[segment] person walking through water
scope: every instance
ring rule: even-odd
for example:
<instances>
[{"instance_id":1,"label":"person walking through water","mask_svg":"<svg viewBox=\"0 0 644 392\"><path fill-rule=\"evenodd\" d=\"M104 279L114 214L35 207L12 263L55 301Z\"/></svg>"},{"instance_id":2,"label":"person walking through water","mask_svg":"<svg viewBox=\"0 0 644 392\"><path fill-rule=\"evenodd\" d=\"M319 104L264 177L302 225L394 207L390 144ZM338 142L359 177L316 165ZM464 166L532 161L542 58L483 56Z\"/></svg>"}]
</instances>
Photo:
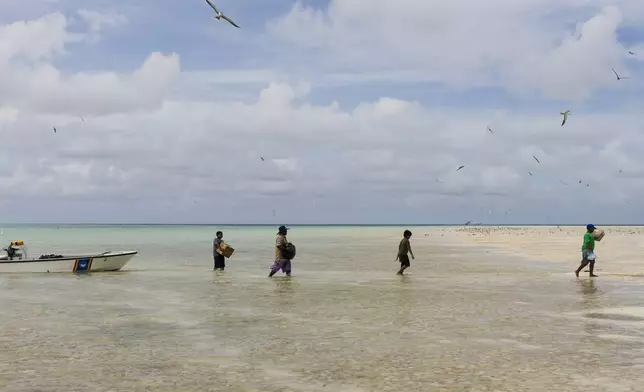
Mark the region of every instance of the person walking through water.
<instances>
[{"instance_id":1,"label":"person walking through water","mask_svg":"<svg viewBox=\"0 0 644 392\"><path fill-rule=\"evenodd\" d=\"M584 234L582 248L582 259L581 263L579 267L575 272L576 276L578 277L583 268L589 265L589 277L598 277L594 273L594 269L596 256L594 253L595 242L595 238L593 234L596 228L593 224L588 224L586 227L588 231Z\"/></svg>"},{"instance_id":2,"label":"person walking through water","mask_svg":"<svg viewBox=\"0 0 644 392\"><path fill-rule=\"evenodd\" d=\"M275 260L272 266L268 277L271 277L281 269L287 276L291 276L291 261L285 257L285 248L288 243L286 236L288 231L288 228L284 226L280 226L278 230L276 241L275 250Z\"/></svg>"},{"instance_id":3,"label":"person walking through water","mask_svg":"<svg viewBox=\"0 0 644 392\"><path fill-rule=\"evenodd\" d=\"M223 271L225 268L225 258L220 248L223 242L223 234L221 231L217 231L216 236L213 241L213 250L214 266L213 271L219 270Z\"/></svg>"},{"instance_id":4,"label":"person walking through water","mask_svg":"<svg viewBox=\"0 0 644 392\"><path fill-rule=\"evenodd\" d=\"M410 238L412 235L411 231L405 229L403 237L399 245L398 253L397 257L395 261L400 261L401 265L400 269L397 273L397 275L403 275L403 272L410 266L410 262L409 258L408 253L410 254L412 259L415 259L414 255L411 248L410 242Z\"/></svg>"}]
</instances>

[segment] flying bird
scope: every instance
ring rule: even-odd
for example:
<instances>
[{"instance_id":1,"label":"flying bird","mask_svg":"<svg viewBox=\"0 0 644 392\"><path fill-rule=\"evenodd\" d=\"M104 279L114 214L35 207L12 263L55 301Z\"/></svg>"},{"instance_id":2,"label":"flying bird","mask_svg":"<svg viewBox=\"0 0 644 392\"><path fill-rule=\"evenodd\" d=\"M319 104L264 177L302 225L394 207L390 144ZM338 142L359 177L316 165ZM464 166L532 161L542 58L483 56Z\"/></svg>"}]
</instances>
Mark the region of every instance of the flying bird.
<instances>
[{"instance_id":1,"label":"flying bird","mask_svg":"<svg viewBox=\"0 0 644 392\"><path fill-rule=\"evenodd\" d=\"M622 77L613 69L612 69L614 73L616 76L617 80L626 79L630 78L628 77Z\"/></svg>"},{"instance_id":2,"label":"flying bird","mask_svg":"<svg viewBox=\"0 0 644 392\"><path fill-rule=\"evenodd\" d=\"M532 176L534 175L530 172L527 173L531 176Z\"/></svg>"},{"instance_id":3,"label":"flying bird","mask_svg":"<svg viewBox=\"0 0 644 392\"><path fill-rule=\"evenodd\" d=\"M57 133L57 131L56 127L53 127L54 134L55 133Z\"/></svg>"},{"instance_id":4,"label":"flying bird","mask_svg":"<svg viewBox=\"0 0 644 392\"><path fill-rule=\"evenodd\" d=\"M460 165L456 171L459 171L465 167L466 166L462 165L461 166Z\"/></svg>"},{"instance_id":5,"label":"flying bird","mask_svg":"<svg viewBox=\"0 0 644 392\"><path fill-rule=\"evenodd\" d=\"M540 163L540 162L533 154L533 158L538 162L536 163Z\"/></svg>"},{"instance_id":6,"label":"flying bird","mask_svg":"<svg viewBox=\"0 0 644 392\"><path fill-rule=\"evenodd\" d=\"M563 185L567 186L569 185L560 179L559 180Z\"/></svg>"},{"instance_id":7,"label":"flying bird","mask_svg":"<svg viewBox=\"0 0 644 392\"><path fill-rule=\"evenodd\" d=\"M632 55L635 55L635 53L631 51L627 52Z\"/></svg>"},{"instance_id":8,"label":"flying bird","mask_svg":"<svg viewBox=\"0 0 644 392\"><path fill-rule=\"evenodd\" d=\"M83 123L85 123L85 121L83 117L81 116L79 116Z\"/></svg>"},{"instance_id":9,"label":"flying bird","mask_svg":"<svg viewBox=\"0 0 644 392\"><path fill-rule=\"evenodd\" d=\"M570 114L570 110L568 110L564 112L559 113L564 116L561 126L565 126L564 125L567 121L568 117L571 113Z\"/></svg>"},{"instance_id":10,"label":"flying bird","mask_svg":"<svg viewBox=\"0 0 644 392\"><path fill-rule=\"evenodd\" d=\"M218 20L224 19L232 25L238 28L241 28L236 24L229 18L219 11L216 7L210 0L206 0L206 1L215 12L217 14L213 17Z\"/></svg>"},{"instance_id":11,"label":"flying bird","mask_svg":"<svg viewBox=\"0 0 644 392\"><path fill-rule=\"evenodd\" d=\"M444 184L444 182L439 179L435 179L436 182Z\"/></svg>"},{"instance_id":12,"label":"flying bird","mask_svg":"<svg viewBox=\"0 0 644 392\"><path fill-rule=\"evenodd\" d=\"M620 168L619 173L622 173L623 169L621 169Z\"/></svg>"},{"instance_id":13,"label":"flying bird","mask_svg":"<svg viewBox=\"0 0 644 392\"><path fill-rule=\"evenodd\" d=\"M494 135L494 133L490 127L487 127L487 129L490 133Z\"/></svg>"},{"instance_id":14,"label":"flying bird","mask_svg":"<svg viewBox=\"0 0 644 392\"><path fill-rule=\"evenodd\" d=\"M266 160L262 157L259 158L263 161L264 161Z\"/></svg>"}]
</instances>

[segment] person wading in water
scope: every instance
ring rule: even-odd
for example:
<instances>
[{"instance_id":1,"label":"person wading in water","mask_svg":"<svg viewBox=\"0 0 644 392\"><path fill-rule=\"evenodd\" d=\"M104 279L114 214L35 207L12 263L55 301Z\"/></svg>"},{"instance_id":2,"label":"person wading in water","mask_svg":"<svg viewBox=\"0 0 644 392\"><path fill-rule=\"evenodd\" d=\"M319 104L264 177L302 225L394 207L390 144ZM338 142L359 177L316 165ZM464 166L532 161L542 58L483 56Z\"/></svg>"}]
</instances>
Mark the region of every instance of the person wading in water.
<instances>
[{"instance_id":1,"label":"person wading in water","mask_svg":"<svg viewBox=\"0 0 644 392\"><path fill-rule=\"evenodd\" d=\"M410 238L412 235L411 231L405 229L404 236L400 243L397 257L395 261L400 261L401 265L400 269L397 273L397 275L403 275L403 272L410 266L410 262L409 258L408 253L410 254L412 259L416 259L415 258L411 248L410 242Z\"/></svg>"},{"instance_id":2,"label":"person wading in water","mask_svg":"<svg viewBox=\"0 0 644 392\"><path fill-rule=\"evenodd\" d=\"M287 234L288 228L284 226L280 226L278 230L276 241L275 250L275 260L272 266L268 277L271 277L281 269L287 276L291 276L291 261L286 257L284 250L288 243L286 236Z\"/></svg>"},{"instance_id":3,"label":"person wading in water","mask_svg":"<svg viewBox=\"0 0 644 392\"><path fill-rule=\"evenodd\" d=\"M219 270L223 271L225 268L225 258L222 253L220 247L223 242L223 233L220 231L218 231L213 241L213 250L214 266L213 271Z\"/></svg>"},{"instance_id":4,"label":"person wading in water","mask_svg":"<svg viewBox=\"0 0 644 392\"><path fill-rule=\"evenodd\" d=\"M575 272L576 276L578 277L583 268L589 265L589 273L590 277L597 277L594 272L595 261L596 257L594 253L595 242L595 238L593 234L596 228L593 224L588 224L586 227L588 231L584 234L582 248L582 259L581 263L579 267Z\"/></svg>"}]
</instances>

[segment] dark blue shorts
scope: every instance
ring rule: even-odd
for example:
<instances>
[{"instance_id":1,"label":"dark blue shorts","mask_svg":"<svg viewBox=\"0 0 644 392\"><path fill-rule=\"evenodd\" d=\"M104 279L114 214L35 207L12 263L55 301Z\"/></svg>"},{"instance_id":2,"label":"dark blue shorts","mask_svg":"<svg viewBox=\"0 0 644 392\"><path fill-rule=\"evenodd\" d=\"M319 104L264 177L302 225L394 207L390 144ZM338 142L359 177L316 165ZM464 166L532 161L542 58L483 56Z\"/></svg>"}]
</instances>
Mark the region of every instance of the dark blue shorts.
<instances>
[{"instance_id":1,"label":"dark blue shorts","mask_svg":"<svg viewBox=\"0 0 644 392\"><path fill-rule=\"evenodd\" d=\"M214 260L214 269L224 269L225 267L225 257L222 255L217 254L213 256Z\"/></svg>"}]
</instances>

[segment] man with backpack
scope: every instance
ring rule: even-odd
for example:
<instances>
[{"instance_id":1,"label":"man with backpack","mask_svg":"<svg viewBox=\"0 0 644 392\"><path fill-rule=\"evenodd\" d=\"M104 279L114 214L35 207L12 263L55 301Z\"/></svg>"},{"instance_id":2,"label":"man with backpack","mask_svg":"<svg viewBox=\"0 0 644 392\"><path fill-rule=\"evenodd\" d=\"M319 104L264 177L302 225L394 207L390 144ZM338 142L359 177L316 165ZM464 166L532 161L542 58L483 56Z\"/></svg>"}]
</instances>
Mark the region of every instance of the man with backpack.
<instances>
[{"instance_id":1,"label":"man with backpack","mask_svg":"<svg viewBox=\"0 0 644 392\"><path fill-rule=\"evenodd\" d=\"M275 261L270 270L269 277L271 277L281 269L287 276L291 276L291 260L295 255L294 246L288 242L286 237L288 228L284 226L280 226L277 234L275 250Z\"/></svg>"}]
</instances>

